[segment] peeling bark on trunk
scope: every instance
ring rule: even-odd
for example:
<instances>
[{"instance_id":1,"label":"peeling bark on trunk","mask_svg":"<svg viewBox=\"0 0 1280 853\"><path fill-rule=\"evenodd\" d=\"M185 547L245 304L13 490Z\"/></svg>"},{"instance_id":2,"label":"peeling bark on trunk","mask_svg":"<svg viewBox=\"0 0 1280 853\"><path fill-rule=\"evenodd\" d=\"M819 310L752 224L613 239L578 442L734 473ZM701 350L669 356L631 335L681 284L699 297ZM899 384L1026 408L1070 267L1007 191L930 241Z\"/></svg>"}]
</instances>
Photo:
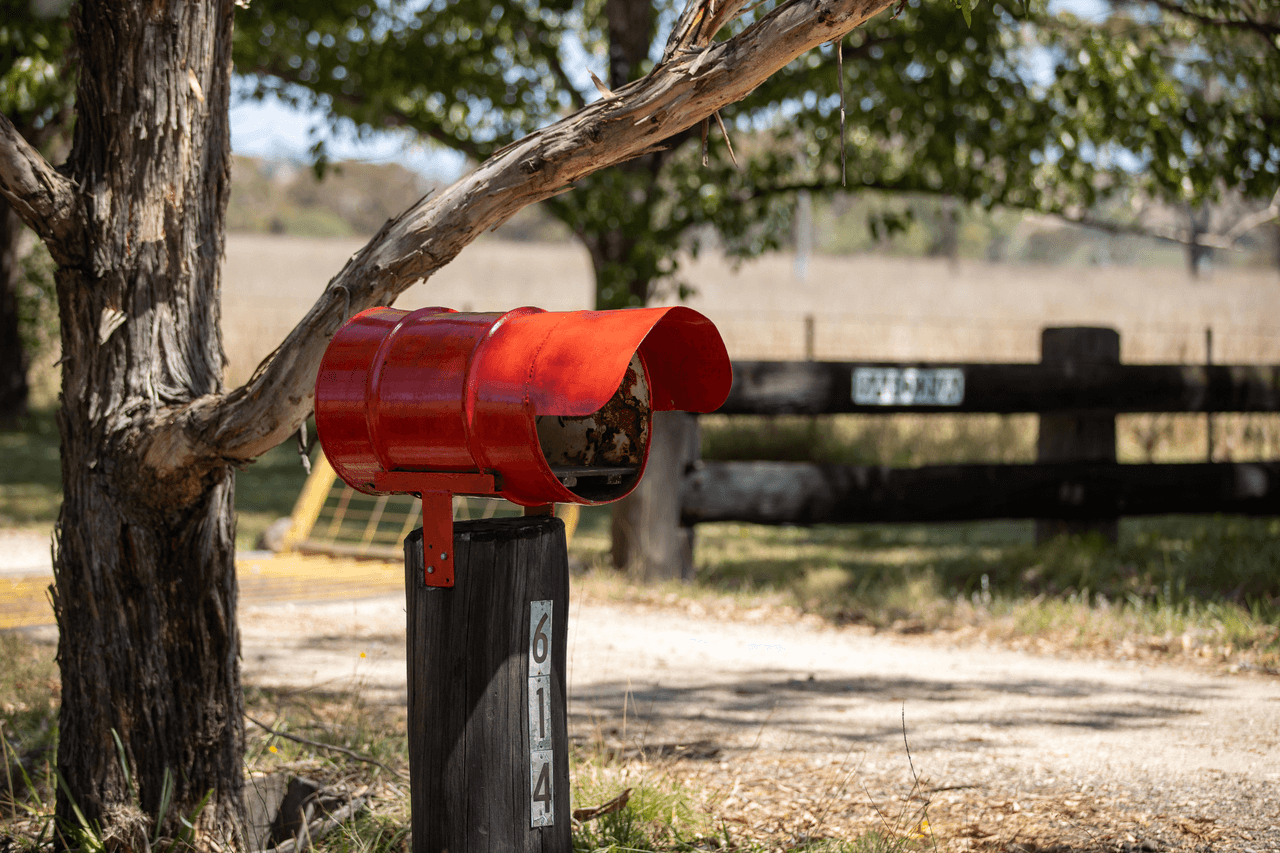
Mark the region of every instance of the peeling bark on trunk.
<instances>
[{"instance_id":1,"label":"peeling bark on trunk","mask_svg":"<svg viewBox=\"0 0 1280 853\"><path fill-rule=\"evenodd\" d=\"M20 242L23 225L6 201L0 198L0 423L15 420L26 413L29 393L27 374L28 362L20 337L17 292L22 276Z\"/></svg>"},{"instance_id":2,"label":"peeling bark on trunk","mask_svg":"<svg viewBox=\"0 0 1280 853\"><path fill-rule=\"evenodd\" d=\"M222 390L219 276L230 162L228 108L232 3L131 5L85 0L75 18L82 70L77 98L79 118L68 166L83 205L83 257L59 267L57 278L64 358L60 414L64 502L55 533L56 608L63 689L58 764L70 793L59 789L57 814L75 825L73 801L89 821L113 827L134 850L147 822L129 819L135 805L154 817L168 777L174 792L163 830L172 837L210 795L197 822L197 846L241 845L243 726L235 607L233 479L229 466L191 464L181 444L156 445L153 431L176 408ZM113 743L118 736L138 796L135 804Z\"/></svg>"}]
</instances>

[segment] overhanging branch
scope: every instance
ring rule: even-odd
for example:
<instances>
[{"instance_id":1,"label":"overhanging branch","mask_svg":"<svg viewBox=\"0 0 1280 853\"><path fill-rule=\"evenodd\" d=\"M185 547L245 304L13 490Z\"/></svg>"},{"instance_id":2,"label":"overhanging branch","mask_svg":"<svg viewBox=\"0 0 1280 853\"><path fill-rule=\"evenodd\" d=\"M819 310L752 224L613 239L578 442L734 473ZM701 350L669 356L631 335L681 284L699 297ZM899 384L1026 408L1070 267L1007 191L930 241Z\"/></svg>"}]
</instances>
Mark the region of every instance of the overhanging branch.
<instances>
[{"instance_id":1,"label":"overhanging branch","mask_svg":"<svg viewBox=\"0 0 1280 853\"><path fill-rule=\"evenodd\" d=\"M74 183L59 173L45 159L18 131L7 117L0 113L0 192L23 221L47 244L55 258L66 260L81 222L75 213L76 194Z\"/></svg>"},{"instance_id":2,"label":"overhanging branch","mask_svg":"<svg viewBox=\"0 0 1280 853\"><path fill-rule=\"evenodd\" d=\"M998 204L1034 215L1115 235L1127 235L1157 239L1175 243L1229 251L1241 250L1240 241L1246 234L1271 221L1280 220L1280 191L1276 192L1267 208L1246 215L1223 233L1195 232L1188 228L1165 228L1105 219L1088 214L1074 214L1061 210L1046 210L1028 206L1012 205L1001 198ZM803 191L828 192L843 190L835 180L815 181L756 186L735 196L736 200L743 203L760 198ZM926 186L905 182L887 182L880 180L855 184L846 191L871 190L889 192L911 192L937 196L946 195Z\"/></svg>"},{"instance_id":3,"label":"overhanging branch","mask_svg":"<svg viewBox=\"0 0 1280 853\"><path fill-rule=\"evenodd\" d=\"M1060 212L1047 214L1061 221L1113 234L1122 234L1159 239L1184 245L1231 251L1240 249L1239 241L1247 233L1266 223L1280 218L1280 192L1267 208L1245 217L1224 233L1194 232L1189 228L1164 228L1144 226L1140 224L1118 222L1085 215L1075 216Z\"/></svg>"},{"instance_id":4,"label":"overhanging branch","mask_svg":"<svg viewBox=\"0 0 1280 853\"><path fill-rule=\"evenodd\" d=\"M1280 21L1266 19L1260 15L1253 16L1237 4L1233 4L1240 17L1226 17L1199 12L1173 0L1146 0L1151 4L1169 13L1174 14L1208 27L1256 33L1264 38L1272 48L1280 48L1274 40L1280 35Z\"/></svg>"},{"instance_id":5,"label":"overhanging branch","mask_svg":"<svg viewBox=\"0 0 1280 853\"><path fill-rule=\"evenodd\" d=\"M316 372L327 343L344 321L362 309L391 302L404 290L443 267L478 236L504 222L525 206L571 189L575 180L646 153L727 105L741 99L799 55L842 36L893 4L894 0L790 0L729 40L692 52L678 52L643 78L616 90L613 97L597 101L561 121L505 147L439 195L425 199L388 224L334 277L313 307L246 384L227 394L200 398L157 429L183 432L166 443L189 448L194 461L210 464L247 462L289 437L310 414Z\"/></svg>"}]
</instances>

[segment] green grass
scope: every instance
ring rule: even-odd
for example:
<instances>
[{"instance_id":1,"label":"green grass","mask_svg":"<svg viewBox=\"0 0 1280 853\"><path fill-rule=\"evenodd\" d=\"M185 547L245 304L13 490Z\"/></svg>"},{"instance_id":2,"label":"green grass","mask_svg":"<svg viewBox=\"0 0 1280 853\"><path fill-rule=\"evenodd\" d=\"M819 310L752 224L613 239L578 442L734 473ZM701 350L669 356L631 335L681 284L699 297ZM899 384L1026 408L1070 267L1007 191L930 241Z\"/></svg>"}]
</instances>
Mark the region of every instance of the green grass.
<instances>
[{"instance_id":1,"label":"green grass","mask_svg":"<svg viewBox=\"0 0 1280 853\"><path fill-rule=\"evenodd\" d=\"M905 467L982 461L993 462L1029 462L1035 459L1036 415L905 415L888 417L873 415L841 415L821 418L789 415L785 416L707 416L700 419L703 458L718 460L769 460Z\"/></svg>"},{"instance_id":2,"label":"green grass","mask_svg":"<svg viewBox=\"0 0 1280 853\"><path fill-rule=\"evenodd\" d=\"M1123 653L1208 658L1236 667L1280 671L1280 519L1168 517L1123 520L1118 545L1088 537L1064 537L1036 546L1032 523L988 522L941 525L858 525L805 529L726 524L698 527L698 584L705 592L766 597L834 621L907 632L971 630L1017 642L1035 639L1057 645Z\"/></svg>"},{"instance_id":3,"label":"green grass","mask_svg":"<svg viewBox=\"0 0 1280 853\"><path fill-rule=\"evenodd\" d=\"M236 482L237 548L243 550L253 548L261 532L276 519L290 514L307 476L302 464L295 441L288 441L264 454L245 470L238 472ZM314 423L308 422L308 437L315 437ZM321 452L317 446L312 451L312 459L317 458Z\"/></svg>"},{"instance_id":4,"label":"green grass","mask_svg":"<svg viewBox=\"0 0 1280 853\"><path fill-rule=\"evenodd\" d=\"M0 429L0 456L5 462L0 468L0 527L47 527L56 520L62 501L58 430L52 410L36 410L15 427ZM237 473L236 490L237 524L237 549L252 549L262 531L277 518L289 515L306 478L295 443L290 441L269 451L246 469ZM308 435L315 436L314 426L309 424Z\"/></svg>"},{"instance_id":5,"label":"green grass","mask_svg":"<svg viewBox=\"0 0 1280 853\"><path fill-rule=\"evenodd\" d=\"M1083 596L1092 602L1118 601L1179 604L1194 600L1235 604L1265 612L1280 607L1280 520L1191 516L1123 520L1117 546L1092 537L1064 537L1036 546L1033 522L982 522L928 525L862 525L774 528L732 523L700 526L699 577L704 584L724 589L791 587L801 594L809 590L816 596L804 603L817 610L839 597L860 600L900 584L903 575L931 575L942 594L965 596L976 594L1011 597Z\"/></svg>"},{"instance_id":6,"label":"green grass","mask_svg":"<svg viewBox=\"0 0 1280 853\"><path fill-rule=\"evenodd\" d=\"M61 503L61 481L59 455L59 435L53 412L49 410L38 410L29 415L16 425L0 427L0 457L5 461L0 467L0 526L47 526L55 520Z\"/></svg>"},{"instance_id":7,"label":"green grass","mask_svg":"<svg viewBox=\"0 0 1280 853\"><path fill-rule=\"evenodd\" d=\"M1043 635L1077 645L1125 645L1226 659L1241 665L1276 668L1280 663L1280 520L1200 516L1123 520L1119 545L1084 539L1064 539L1036 547L1030 522L986 522L928 525L857 525L801 529L717 523L698 527L698 586L704 593L765 594L833 620L901 630L954 629L977 626L1004 636ZM708 458L780 458L870 464L1020 460L1033 456L1034 418L974 416L884 418L849 416L838 418L705 418L702 449ZM38 410L17 428L0 433L6 464L0 472L0 525L44 525L55 520L60 501L57 429L51 412ZM237 475L238 548L252 548L260 532L275 519L289 514L306 476L292 441L272 450ZM1203 418L1192 418L1167 429L1157 421L1135 454L1189 454L1201 437ZM591 565L607 563L609 507L585 508L573 551ZM1238 424L1240 441L1273 453L1269 430L1245 419Z\"/></svg>"},{"instance_id":8,"label":"green grass","mask_svg":"<svg viewBox=\"0 0 1280 853\"><path fill-rule=\"evenodd\" d=\"M949 631L1001 639L1017 645L1036 644L1122 654L1207 660L1236 668L1280 671L1280 518L1181 516L1121 520L1118 545L1088 537L1063 537L1041 545L1034 544L1034 522L998 521L924 525L851 525L804 528L725 523L698 525L695 550L697 576L693 585L672 584L642 590L609 569L608 507L585 510L572 549L584 565L596 569L578 580L585 594L620 599L652 599L666 602L727 597L734 607L780 606L818 615L832 622L907 633Z\"/></svg>"},{"instance_id":9,"label":"green grass","mask_svg":"<svg viewBox=\"0 0 1280 853\"><path fill-rule=\"evenodd\" d=\"M674 780L655 776L634 778L626 789L631 795L622 809L583 823L574 834L574 853L626 851L679 851L699 849L696 845L715 834L710 816L696 811L686 791ZM574 806L601 805L620 794L616 783L611 787L599 784L592 759L580 757L571 774L574 781Z\"/></svg>"},{"instance_id":10,"label":"green grass","mask_svg":"<svg viewBox=\"0 0 1280 853\"><path fill-rule=\"evenodd\" d=\"M726 599L733 606L768 604L889 631L948 631L1006 641L1121 654L1192 657L1227 666L1280 670L1280 519L1181 517L1124 520L1118 545L1087 538L1066 538L1036 546L1032 523L1001 521L930 525L863 525L778 528L739 524L709 524L697 528L697 582L642 591L602 566L607 562L610 508L584 508L573 551L598 570L579 580L590 594L681 599ZM371 810L315 844L320 853L406 853L408 818L407 787L396 772L407 768L404 710L366 703L359 681L329 694L251 690L245 700L251 714L279 730L323 745L302 744L247 725L247 771L290 771L371 792ZM801 839L761 841L713 818L714 799L659 763L634 762L588 745L574 750L574 807L601 805L629 787L632 795L624 809L583 823L574 830L574 851L822 851L826 853L894 853L932 849L926 839L889 828L846 842ZM1020 418L954 418L949 421L781 418L707 423L703 448L710 458L767 456L867 464L908 464L1030 458L1034 428ZM0 720L9 772L0 781L0 801L8 798L7 779L15 779L13 799L31 811L0 809L0 835L11 834L20 848L49 849L50 763L56 743L58 687L52 649L0 634ZM7 464L0 472L0 524L49 524L59 506L58 440L52 414L39 411L18 429L0 433ZM305 475L292 442L268 453L237 478L238 546L246 549L265 525L290 512ZM323 744L347 748L387 766L391 771L327 749ZM1194 450L1195 435L1189 432L1178 441Z\"/></svg>"},{"instance_id":11,"label":"green grass","mask_svg":"<svg viewBox=\"0 0 1280 853\"><path fill-rule=\"evenodd\" d=\"M60 690L53 648L34 644L18 633L0 633L0 767L0 819L14 819L26 814L21 805L46 800L52 795L50 765L54 757L57 735L57 714Z\"/></svg>"},{"instance_id":12,"label":"green grass","mask_svg":"<svg viewBox=\"0 0 1280 853\"><path fill-rule=\"evenodd\" d=\"M1032 463L1036 456L1037 415L942 414L881 416L849 414L819 417L803 416L705 416L700 419L703 458L715 460L770 460L901 467L972 463ZM1206 461L1206 417L1202 414L1129 414L1116 416L1117 459L1123 463L1161 462L1166 463L1199 462ZM1280 415L1271 413L1230 413L1214 415L1215 461L1247 461L1280 459Z\"/></svg>"}]
</instances>

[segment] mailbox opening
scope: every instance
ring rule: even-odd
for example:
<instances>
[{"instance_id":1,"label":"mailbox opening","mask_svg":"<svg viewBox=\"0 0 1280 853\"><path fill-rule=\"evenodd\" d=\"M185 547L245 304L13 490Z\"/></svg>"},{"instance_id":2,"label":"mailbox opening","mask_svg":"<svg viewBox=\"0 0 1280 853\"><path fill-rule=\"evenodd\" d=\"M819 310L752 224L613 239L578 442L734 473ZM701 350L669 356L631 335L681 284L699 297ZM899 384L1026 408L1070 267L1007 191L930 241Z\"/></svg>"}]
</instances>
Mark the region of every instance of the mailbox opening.
<instances>
[{"instance_id":1,"label":"mailbox opening","mask_svg":"<svg viewBox=\"0 0 1280 853\"><path fill-rule=\"evenodd\" d=\"M581 416L542 415L537 417L536 427L541 450L554 475L566 489L586 501L595 502L615 500L629 493L638 480L648 453L652 409L648 373L638 350L633 356L617 390L604 406L592 414Z\"/></svg>"}]
</instances>

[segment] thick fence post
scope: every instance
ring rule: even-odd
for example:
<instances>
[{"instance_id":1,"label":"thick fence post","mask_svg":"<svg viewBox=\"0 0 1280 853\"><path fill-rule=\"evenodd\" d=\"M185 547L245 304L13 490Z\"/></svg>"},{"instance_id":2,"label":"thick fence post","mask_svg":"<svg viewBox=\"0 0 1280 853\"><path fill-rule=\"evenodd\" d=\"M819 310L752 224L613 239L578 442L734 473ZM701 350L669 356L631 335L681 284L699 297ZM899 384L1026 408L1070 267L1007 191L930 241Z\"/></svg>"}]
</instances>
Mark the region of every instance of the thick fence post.
<instances>
[{"instance_id":1,"label":"thick fence post","mask_svg":"<svg viewBox=\"0 0 1280 853\"><path fill-rule=\"evenodd\" d=\"M413 853L571 853L571 839L565 673L568 603L568 564L563 522L548 515L457 523L454 544L455 587L425 587L421 530L413 532L405 543L408 634L408 732L410 761Z\"/></svg>"},{"instance_id":2,"label":"thick fence post","mask_svg":"<svg viewBox=\"0 0 1280 853\"><path fill-rule=\"evenodd\" d=\"M651 431L650 448L645 477L632 494L615 505L611 523L613 561L615 566L644 581L693 578L693 527L681 527L681 489L685 474L701 453L697 417L687 412L654 412Z\"/></svg>"},{"instance_id":3,"label":"thick fence post","mask_svg":"<svg viewBox=\"0 0 1280 853\"><path fill-rule=\"evenodd\" d=\"M1114 414L1040 414L1036 461L1043 463L1050 462L1114 463L1116 459L1116 430ZM1118 364L1120 360L1120 337L1115 329L1086 327L1044 328L1041 343L1041 363L1054 365L1069 373L1074 369L1103 364ZM1036 541L1044 542L1058 535L1097 532L1113 543L1118 537L1118 518L1042 519L1036 521ZM1063 495L1064 505L1072 502L1072 495Z\"/></svg>"}]
</instances>

